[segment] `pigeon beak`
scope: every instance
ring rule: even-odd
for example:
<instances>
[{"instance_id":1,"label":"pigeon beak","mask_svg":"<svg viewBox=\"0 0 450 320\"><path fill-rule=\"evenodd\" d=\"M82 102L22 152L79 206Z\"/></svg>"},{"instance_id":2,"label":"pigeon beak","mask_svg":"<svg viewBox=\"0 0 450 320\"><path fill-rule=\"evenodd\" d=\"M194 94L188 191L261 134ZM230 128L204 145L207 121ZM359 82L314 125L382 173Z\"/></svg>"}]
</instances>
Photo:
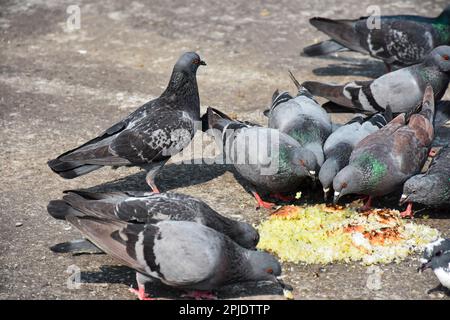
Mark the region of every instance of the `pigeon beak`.
<instances>
[{"instance_id":1,"label":"pigeon beak","mask_svg":"<svg viewBox=\"0 0 450 320\"><path fill-rule=\"evenodd\" d=\"M417 271L420 273L421 273L427 269L431 268L431 261L427 261L429 262L423 263L422 264L418 269Z\"/></svg>"},{"instance_id":2,"label":"pigeon beak","mask_svg":"<svg viewBox=\"0 0 450 320\"><path fill-rule=\"evenodd\" d=\"M337 203L340 198L340 192L336 191L335 190L333 200L333 204L337 204Z\"/></svg>"},{"instance_id":3,"label":"pigeon beak","mask_svg":"<svg viewBox=\"0 0 450 320\"><path fill-rule=\"evenodd\" d=\"M205 61L201 60L199 64L200 65L206 66L207 65Z\"/></svg>"},{"instance_id":4,"label":"pigeon beak","mask_svg":"<svg viewBox=\"0 0 450 320\"><path fill-rule=\"evenodd\" d=\"M400 199L399 201L399 205L403 205L408 199L408 196L404 194L402 194Z\"/></svg>"},{"instance_id":5,"label":"pigeon beak","mask_svg":"<svg viewBox=\"0 0 450 320\"><path fill-rule=\"evenodd\" d=\"M330 190L330 188L323 188L324 196L324 201L326 202L328 197L328 193Z\"/></svg>"},{"instance_id":6,"label":"pigeon beak","mask_svg":"<svg viewBox=\"0 0 450 320\"><path fill-rule=\"evenodd\" d=\"M314 177L316 173L316 171L314 170L310 170L309 173L312 177Z\"/></svg>"}]
</instances>

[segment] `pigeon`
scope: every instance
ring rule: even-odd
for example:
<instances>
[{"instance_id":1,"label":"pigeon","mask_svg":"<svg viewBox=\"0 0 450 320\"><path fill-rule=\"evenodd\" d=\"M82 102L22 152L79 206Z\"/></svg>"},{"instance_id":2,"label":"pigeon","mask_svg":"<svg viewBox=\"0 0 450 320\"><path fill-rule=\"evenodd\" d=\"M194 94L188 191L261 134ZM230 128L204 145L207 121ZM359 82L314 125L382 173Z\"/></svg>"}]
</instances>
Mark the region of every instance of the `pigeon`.
<instances>
[{"instance_id":1,"label":"pigeon","mask_svg":"<svg viewBox=\"0 0 450 320\"><path fill-rule=\"evenodd\" d=\"M149 223L166 220L189 221L200 223L228 236L242 247L254 250L259 240L259 234L251 225L230 219L219 214L204 202L192 196L176 193L124 192L111 192L99 193L73 190L66 193L62 200L51 200L47 208L49 213L55 218L65 218L68 212L78 215L87 214L101 218L119 219L126 222ZM80 242L76 242L76 247L80 246ZM54 250L60 251L58 245Z\"/></svg>"},{"instance_id":2,"label":"pigeon","mask_svg":"<svg viewBox=\"0 0 450 320\"><path fill-rule=\"evenodd\" d=\"M434 97L436 101L440 100L448 87L450 70L450 46L441 46L434 49L425 59L422 63L391 72L371 81L355 81L347 83L343 85L328 84L312 81L304 82L302 85L308 89L313 95L323 97L338 105L351 110L371 114L378 112L384 112L388 105L391 107L393 113L397 114L409 111L420 104L426 87L429 83L432 87L435 95Z\"/></svg>"},{"instance_id":3,"label":"pigeon","mask_svg":"<svg viewBox=\"0 0 450 320\"><path fill-rule=\"evenodd\" d=\"M322 185L324 193L324 199L326 202L328 194L333 183L333 180L337 173L348 164L350 156L356 144L367 136L383 127L392 120L392 114L390 108L388 107L385 113L376 113L374 116L366 117L359 115L350 120L349 122L337 129L328 137L323 147L326 160L321 167L319 173L319 179Z\"/></svg>"},{"instance_id":4,"label":"pigeon","mask_svg":"<svg viewBox=\"0 0 450 320\"><path fill-rule=\"evenodd\" d=\"M333 180L334 198L335 203L345 194L362 194L368 196L368 200L362 211L370 208L372 196L380 196L385 195L401 187L406 180L420 171L427 157L428 151L433 139L434 133L433 123L434 115L433 89L429 85L425 91L420 112L409 114L402 113L381 129L371 134L359 142L355 147L349 159L349 164L340 171ZM407 211L401 215L408 216Z\"/></svg>"},{"instance_id":5,"label":"pigeon","mask_svg":"<svg viewBox=\"0 0 450 320\"><path fill-rule=\"evenodd\" d=\"M428 293L435 291L441 291L445 288L446 290L450 289L450 239L443 239L441 238L427 245L423 257L421 260L422 264L419 268L419 271L423 272L427 269L431 268L441 284L435 288L428 291Z\"/></svg>"},{"instance_id":6,"label":"pigeon","mask_svg":"<svg viewBox=\"0 0 450 320\"><path fill-rule=\"evenodd\" d=\"M215 137L217 143L223 152L227 164L232 164L236 170L243 178L251 183L251 191L258 203L258 207L271 208L274 204L262 200L255 188L262 189L283 200L281 193L296 191L306 178L314 176L317 165L316 157L311 151L303 147L293 138L275 129L262 127L232 119L217 109L207 108L209 134Z\"/></svg>"},{"instance_id":7,"label":"pigeon","mask_svg":"<svg viewBox=\"0 0 450 320\"><path fill-rule=\"evenodd\" d=\"M304 48L304 53L308 56L317 56L349 50L367 54L384 61L390 71L392 65L406 66L418 63L436 47L450 44L450 5L448 5L439 16L431 18L427 17L407 15L379 16L379 28L375 25L377 17L364 17L354 20L336 20L319 17L309 19L312 25L332 38L314 45Z\"/></svg>"},{"instance_id":8,"label":"pigeon","mask_svg":"<svg viewBox=\"0 0 450 320\"><path fill-rule=\"evenodd\" d=\"M273 128L292 137L303 147L313 152L316 157L319 167L324 163L323 144L332 131L332 125L330 115L314 99L310 92L299 84L291 72L289 73L298 90L297 96L294 98L286 92L278 94L278 90L274 93L271 106L269 110L265 112L269 119L268 124L269 128Z\"/></svg>"},{"instance_id":9,"label":"pigeon","mask_svg":"<svg viewBox=\"0 0 450 320\"><path fill-rule=\"evenodd\" d=\"M433 160L431 165L426 173L416 175L408 179L403 186L403 193L400 200L400 204L409 203L408 209L412 209L412 203L419 203L427 206L434 207L444 206L450 204L450 147L444 147Z\"/></svg>"},{"instance_id":10,"label":"pigeon","mask_svg":"<svg viewBox=\"0 0 450 320\"><path fill-rule=\"evenodd\" d=\"M200 116L200 105L196 77L197 67L207 64L200 59L199 55L193 52L187 52L182 55L175 64L168 86L159 98L150 101L140 107L124 119L115 124L100 135L77 148L71 150L48 162L49 167L56 173L66 179L71 179L88 173L104 166L139 166L147 171L146 181L154 192L159 192L154 180L159 170L168 160L171 156L179 152L190 143L196 131Z\"/></svg>"},{"instance_id":11,"label":"pigeon","mask_svg":"<svg viewBox=\"0 0 450 320\"><path fill-rule=\"evenodd\" d=\"M64 218L83 234L88 239L102 250L120 262L136 271L138 290L131 289L143 300L151 299L145 291L145 284L154 280L159 281L168 286L184 290L192 290L211 291L229 284L236 284L248 281L267 281L283 284L276 279L281 273L281 267L277 259L268 253L261 251L249 250L240 246L227 236L199 223L188 221L176 221L168 220L145 224L128 222L112 218L101 217L83 213L74 213L67 211ZM204 297L213 298L212 294L207 292L202 293L196 292L191 297Z\"/></svg>"}]
</instances>

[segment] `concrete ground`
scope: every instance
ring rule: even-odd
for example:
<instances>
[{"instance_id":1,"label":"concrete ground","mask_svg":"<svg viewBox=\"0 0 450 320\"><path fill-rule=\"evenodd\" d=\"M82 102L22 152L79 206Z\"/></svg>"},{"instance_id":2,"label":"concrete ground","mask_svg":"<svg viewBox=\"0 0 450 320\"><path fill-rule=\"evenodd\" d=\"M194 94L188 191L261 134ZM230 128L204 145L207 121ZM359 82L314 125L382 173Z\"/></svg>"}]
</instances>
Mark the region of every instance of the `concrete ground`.
<instances>
[{"instance_id":1,"label":"concrete ground","mask_svg":"<svg viewBox=\"0 0 450 320\"><path fill-rule=\"evenodd\" d=\"M366 14L367 5L380 4L382 14L407 13L433 16L439 13L446 1L383 1L352 0L344 2L330 0L310 1L210 1L202 0L142 1L74 1L38 0L20 1L0 0L0 117L1 121L0 152L0 299L136 299L127 289L134 281L134 273L105 255L85 256L57 255L48 250L50 245L80 237L79 233L64 222L53 220L46 212L47 201L60 197L63 190L94 187L99 190L145 190L144 174L133 168L103 169L74 180L64 180L51 172L46 164L48 160L96 135L146 101L158 96L165 87L173 64L183 51L196 50L209 65L198 72L202 111L207 106L214 106L241 118L265 123L261 112L269 102L275 88L295 90L286 73L291 69L300 81L317 79L338 82L379 76L385 71L382 63L358 54L343 53L336 57L317 59L301 57L299 53L304 46L325 37L308 25L308 19L314 16L355 18ZM369 290L370 270L357 264L336 264L324 266L283 265L286 281L294 286L296 299L449 299L441 294L428 295L426 291L439 283L432 273L416 274L417 256L402 263L379 266L381 274L381 288ZM215 165L200 165L176 164L180 157L165 167L158 181L162 190L180 192L199 197L223 214L255 223L268 216L268 210L256 211L254 200L226 167ZM250 285L226 287L218 293L220 298L282 298L278 287ZM68 32L66 22L68 18L67 7L77 3L81 10L81 29ZM450 223L447 214L417 221L435 227L448 236ZM68 268L73 265L79 268L83 283L79 289L67 288ZM152 292L157 296L170 298L179 297L178 292L157 286ZM202 136L199 132L193 145L201 143Z\"/></svg>"}]
</instances>

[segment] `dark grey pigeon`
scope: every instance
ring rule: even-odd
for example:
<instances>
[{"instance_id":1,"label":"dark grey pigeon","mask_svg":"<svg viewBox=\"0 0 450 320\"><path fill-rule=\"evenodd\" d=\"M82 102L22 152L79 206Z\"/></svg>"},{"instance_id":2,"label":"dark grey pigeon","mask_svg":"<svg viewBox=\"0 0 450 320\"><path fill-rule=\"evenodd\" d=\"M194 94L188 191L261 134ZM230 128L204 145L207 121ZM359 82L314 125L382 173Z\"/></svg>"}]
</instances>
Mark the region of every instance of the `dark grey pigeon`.
<instances>
[{"instance_id":1,"label":"dark grey pigeon","mask_svg":"<svg viewBox=\"0 0 450 320\"><path fill-rule=\"evenodd\" d=\"M48 205L48 212L55 218L64 218L70 212L77 216L87 214L101 218L118 219L126 222L151 223L165 220L190 221L202 224L226 235L245 248L254 249L259 241L258 232L248 223L240 222L230 219L219 214L204 202L194 197L182 194L174 193L116 192L98 193L82 191L68 191L62 200L52 200ZM53 250L58 251L61 246L57 245ZM66 244L63 251L70 251ZM80 246L80 242L75 242L75 247Z\"/></svg>"},{"instance_id":2,"label":"dark grey pigeon","mask_svg":"<svg viewBox=\"0 0 450 320\"><path fill-rule=\"evenodd\" d=\"M450 101L446 101L442 100L436 105L435 126L435 138L432 145L434 149L438 149L443 147L450 146Z\"/></svg>"},{"instance_id":3,"label":"dark grey pigeon","mask_svg":"<svg viewBox=\"0 0 450 320\"><path fill-rule=\"evenodd\" d=\"M403 193L400 200L400 204L407 203L418 203L433 207L448 206L450 203L450 147L444 147L433 160L431 165L426 173L415 175L406 181L403 187Z\"/></svg>"},{"instance_id":4,"label":"dark grey pigeon","mask_svg":"<svg viewBox=\"0 0 450 320\"><path fill-rule=\"evenodd\" d=\"M392 120L392 114L389 107L385 113L378 113L369 117L365 117L360 115L353 118L349 122L335 130L326 140L323 148L326 160L321 167L319 174L319 179L323 188L325 201L333 183L333 180L337 173L348 164L350 156L357 143L370 134L380 129Z\"/></svg>"},{"instance_id":5,"label":"dark grey pigeon","mask_svg":"<svg viewBox=\"0 0 450 320\"><path fill-rule=\"evenodd\" d=\"M156 279L169 286L181 289L212 291L228 284L235 284L248 281L267 281L278 282L277 276L281 275L281 266L273 256L265 252L250 250L241 247L227 236L215 230L198 223L187 221L162 221L152 224L129 223L119 220L87 215L80 215L69 213L64 217L87 238L105 252L125 265L134 269L137 274L138 290L134 290L140 299L150 299L145 291L145 283ZM212 294L198 295L197 293L196 297L205 296L210 298Z\"/></svg>"},{"instance_id":6,"label":"dark grey pigeon","mask_svg":"<svg viewBox=\"0 0 450 320\"><path fill-rule=\"evenodd\" d=\"M272 104L270 108L266 113L269 119L268 126L288 135L292 137L303 147L313 152L316 157L319 167L324 163L324 156L322 146L325 141L332 131L332 125L330 115L314 99L307 89L301 86L290 71L291 78L299 91L295 98L291 96L286 92L277 95L277 90L274 94Z\"/></svg>"},{"instance_id":7,"label":"dark grey pigeon","mask_svg":"<svg viewBox=\"0 0 450 320\"><path fill-rule=\"evenodd\" d=\"M430 85L425 91L420 112L407 115L403 113L398 116L388 124L379 130L371 134L359 142L354 149L350 157L349 164L340 171L333 180L334 198L335 202L345 194L362 194L370 197L363 209L370 207L371 196L381 196L392 192L403 185L405 181L415 174L419 173L427 157L434 135L433 121L434 117L434 107L433 92ZM407 210L403 215L412 215Z\"/></svg>"},{"instance_id":8,"label":"dark grey pigeon","mask_svg":"<svg viewBox=\"0 0 450 320\"><path fill-rule=\"evenodd\" d=\"M362 112L371 114L377 112L383 112L389 105L394 113L410 112L416 106L420 105L425 89L428 84L432 85L435 101L440 100L448 87L450 70L450 46L441 46L434 49L425 59L422 63L398 70L384 75L372 81L353 81L343 85L322 83L313 81L304 82L303 85L314 95L323 97L340 106L348 108L354 111Z\"/></svg>"},{"instance_id":9,"label":"dark grey pigeon","mask_svg":"<svg viewBox=\"0 0 450 320\"><path fill-rule=\"evenodd\" d=\"M206 65L195 52L189 52L183 54L174 66L171 78L167 87L160 97L143 105L124 119L108 129L102 134L79 147L64 153L57 158L48 162L49 167L55 172L65 179L71 179L88 173L104 166L138 166L148 171L146 181L154 192L159 192L154 181L155 176L159 170L171 156L179 152L189 144L197 128L197 123L200 119L200 105L196 77L197 68L201 65Z\"/></svg>"},{"instance_id":10,"label":"dark grey pigeon","mask_svg":"<svg viewBox=\"0 0 450 320\"><path fill-rule=\"evenodd\" d=\"M419 268L419 271L423 272L425 269L431 268L440 282L440 285L428 291L428 293L435 291L442 291L450 289L450 239L443 239L441 238L429 244L426 248L422 259L421 260L422 264Z\"/></svg>"},{"instance_id":11,"label":"dark grey pigeon","mask_svg":"<svg viewBox=\"0 0 450 320\"><path fill-rule=\"evenodd\" d=\"M309 150L303 147L293 138L275 129L262 127L234 120L216 109L208 108L207 112L209 129L224 152L226 164L232 164L238 173L255 187L251 190L259 205L269 209L273 204L262 200L256 190L258 188L280 197L279 193L283 193L297 191L301 184L305 182L305 178L313 176L318 167L315 155Z\"/></svg>"},{"instance_id":12,"label":"dark grey pigeon","mask_svg":"<svg viewBox=\"0 0 450 320\"><path fill-rule=\"evenodd\" d=\"M379 27L374 25L374 17L364 17L354 20L336 20L318 17L309 20L312 25L332 38L317 44L304 48L305 55L316 56L342 51L350 50L368 54L376 58L383 60L390 70L392 65L406 66L418 63L436 47L450 44L450 4L443 11L438 17L427 17L407 15L379 16Z\"/></svg>"}]
</instances>

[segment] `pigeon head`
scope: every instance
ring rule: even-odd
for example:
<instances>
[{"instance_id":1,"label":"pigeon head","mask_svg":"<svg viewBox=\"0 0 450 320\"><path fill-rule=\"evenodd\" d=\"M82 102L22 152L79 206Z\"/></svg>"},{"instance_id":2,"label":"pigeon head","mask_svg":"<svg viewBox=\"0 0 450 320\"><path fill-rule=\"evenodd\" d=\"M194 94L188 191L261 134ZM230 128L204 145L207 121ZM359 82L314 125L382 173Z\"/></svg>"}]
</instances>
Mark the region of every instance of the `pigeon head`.
<instances>
[{"instance_id":1,"label":"pigeon head","mask_svg":"<svg viewBox=\"0 0 450 320\"><path fill-rule=\"evenodd\" d=\"M343 196L349 194L358 193L362 190L364 178L363 173L357 168L351 165L348 165L341 170L336 176L333 180L334 197L333 202L336 203Z\"/></svg>"},{"instance_id":2,"label":"pigeon head","mask_svg":"<svg viewBox=\"0 0 450 320\"><path fill-rule=\"evenodd\" d=\"M430 175L423 174L419 174L412 177L406 181L403 187L403 192L399 202L401 204L408 202L414 202L423 204L428 205L435 203L440 203L440 198L439 200L440 192L428 192L435 189L435 182Z\"/></svg>"},{"instance_id":3,"label":"pigeon head","mask_svg":"<svg viewBox=\"0 0 450 320\"><path fill-rule=\"evenodd\" d=\"M296 148L293 152L291 159L291 163L294 173L300 176L308 176L315 177L315 176L319 169L319 166L315 154L311 151L305 148Z\"/></svg>"},{"instance_id":4,"label":"pigeon head","mask_svg":"<svg viewBox=\"0 0 450 320\"><path fill-rule=\"evenodd\" d=\"M248 260L250 263L252 272L249 275L249 280L258 281L277 281L277 277L281 275L281 266L277 259L269 253L262 251L249 251Z\"/></svg>"},{"instance_id":5,"label":"pigeon head","mask_svg":"<svg viewBox=\"0 0 450 320\"><path fill-rule=\"evenodd\" d=\"M447 24L450 23L450 5L447 5L443 10L441 14L438 17L438 19L440 22L447 23Z\"/></svg>"},{"instance_id":6,"label":"pigeon head","mask_svg":"<svg viewBox=\"0 0 450 320\"><path fill-rule=\"evenodd\" d=\"M429 59L432 59L433 63L437 65L442 72L450 72L450 46L440 46L436 48L430 53Z\"/></svg>"},{"instance_id":7,"label":"pigeon head","mask_svg":"<svg viewBox=\"0 0 450 320\"><path fill-rule=\"evenodd\" d=\"M237 225L233 228L232 233L232 239L238 244L243 247L247 249L255 249L259 241L259 233L250 224L243 222L237 222Z\"/></svg>"},{"instance_id":8,"label":"pigeon head","mask_svg":"<svg viewBox=\"0 0 450 320\"><path fill-rule=\"evenodd\" d=\"M333 180L339 171L339 166L335 158L330 158L325 161L320 169L319 175L319 179L322 185L324 193L326 199L329 191L333 184Z\"/></svg>"},{"instance_id":9,"label":"pigeon head","mask_svg":"<svg viewBox=\"0 0 450 320\"><path fill-rule=\"evenodd\" d=\"M448 269L450 264L450 247L447 239L442 241L440 245L436 246L433 251L426 260L424 257L422 265L421 265L418 270L423 271L429 268L431 268L434 270L441 268L443 269L447 269L447 272L450 272Z\"/></svg>"},{"instance_id":10,"label":"pigeon head","mask_svg":"<svg viewBox=\"0 0 450 320\"><path fill-rule=\"evenodd\" d=\"M204 61L202 61L200 57L197 53L193 52L186 52L179 58L174 67L174 71L193 73L195 74L199 66L203 65L207 65Z\"/></svg>"}]
</instances>

